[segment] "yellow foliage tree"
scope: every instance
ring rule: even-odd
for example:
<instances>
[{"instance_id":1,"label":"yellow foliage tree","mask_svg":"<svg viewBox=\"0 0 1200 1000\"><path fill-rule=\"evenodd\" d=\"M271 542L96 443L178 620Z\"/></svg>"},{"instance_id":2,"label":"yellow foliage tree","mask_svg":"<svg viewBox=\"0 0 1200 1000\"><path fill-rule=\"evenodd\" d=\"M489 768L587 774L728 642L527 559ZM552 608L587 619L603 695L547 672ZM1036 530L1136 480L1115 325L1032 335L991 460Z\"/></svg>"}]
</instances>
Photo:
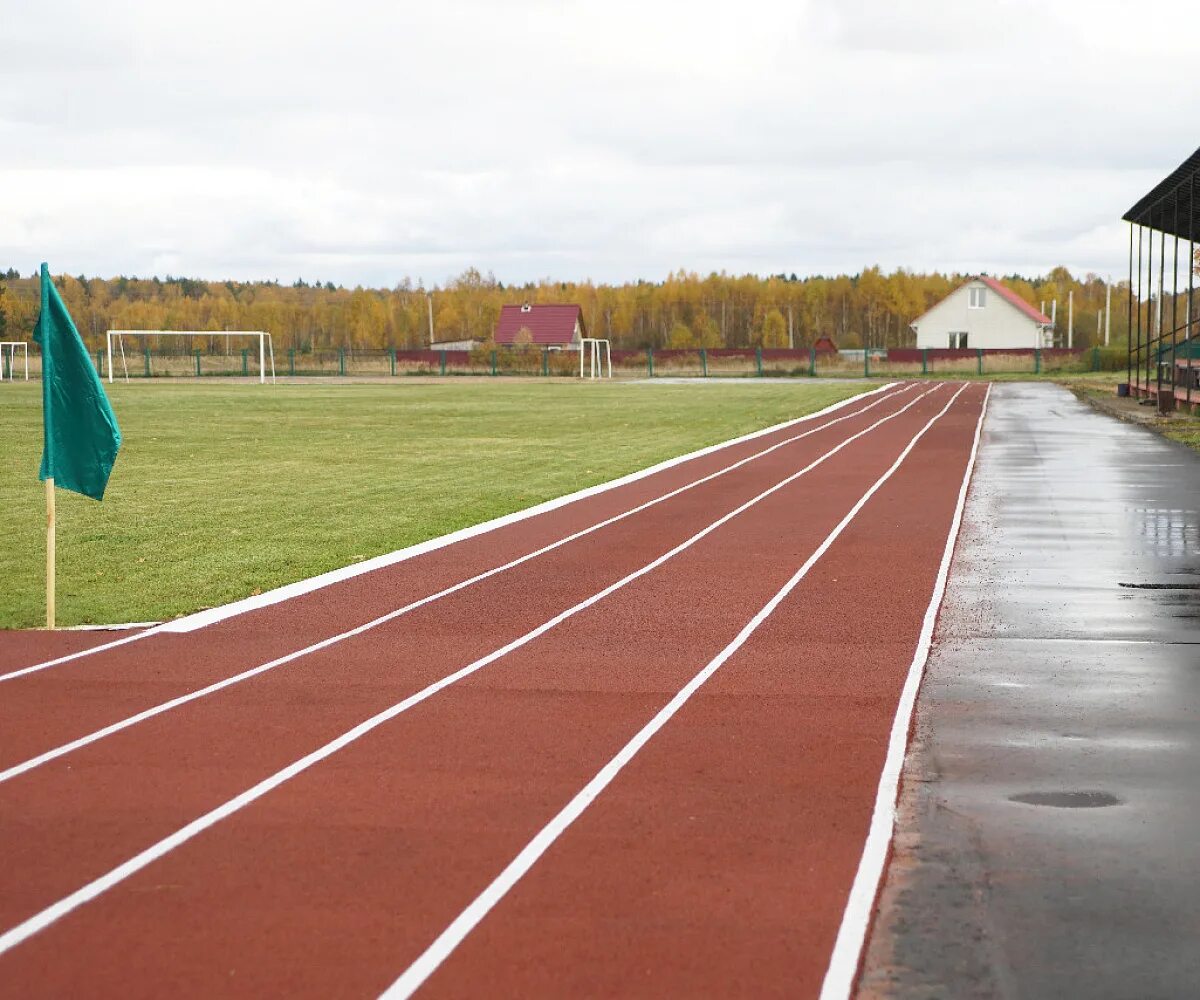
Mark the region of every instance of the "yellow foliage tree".
<instances>
[{"instance_id":1,"label":"yellow foliage tree","mask_svg":"<svg viewBox=\"0 0 1200 1000\"><path fill-rule=\"evenodd\" d=\"M787 347L788 343L786 319L778 309L771 309L766 315L760 333L758 343L765 348L776 348Z\"/></svg>"},{"instance_id":2,"label":"yellow foliage tree","mask_svg":"<svg viewBox=\"0 0 1200 1000\"><path fill-rule=\"evenodd\" d=\"M684 349L696 346L692 330L684 323L676 320L669 333L667 339L667 347L674 349Z\"/></svg>"}]
</instances>

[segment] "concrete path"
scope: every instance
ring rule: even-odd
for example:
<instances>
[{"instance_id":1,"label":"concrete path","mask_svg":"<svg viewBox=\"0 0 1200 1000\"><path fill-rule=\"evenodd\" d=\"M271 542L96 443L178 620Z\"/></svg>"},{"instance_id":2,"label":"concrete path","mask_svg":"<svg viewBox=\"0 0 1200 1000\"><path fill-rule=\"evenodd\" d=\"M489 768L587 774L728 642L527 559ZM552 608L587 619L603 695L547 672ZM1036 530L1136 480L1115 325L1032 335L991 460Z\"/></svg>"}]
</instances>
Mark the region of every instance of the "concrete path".
<instances>
[{"instance_id":1,"label":"concrete path","mask_svg":"<svg viewBox=\"0 0 1200 1000\"><path fill-rule=\"evenodd\" d=\"M867 997L1175 998L1200 995L1200 508L1200 457L1145 430L1096 413L1061 388L1045 384L995 385L966 520L918 710L917 728L908 759L898 835L859 989Z\"/></svg>"}]
</instances>

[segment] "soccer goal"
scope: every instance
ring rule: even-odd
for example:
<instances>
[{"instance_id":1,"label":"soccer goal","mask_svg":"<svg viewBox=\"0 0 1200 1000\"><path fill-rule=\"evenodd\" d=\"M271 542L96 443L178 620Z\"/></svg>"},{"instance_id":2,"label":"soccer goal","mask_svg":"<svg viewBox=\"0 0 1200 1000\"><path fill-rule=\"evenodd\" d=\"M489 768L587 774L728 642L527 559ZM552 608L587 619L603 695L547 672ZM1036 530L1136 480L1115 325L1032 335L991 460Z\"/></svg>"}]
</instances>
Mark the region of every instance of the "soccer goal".
<instances>
[{"instance_id":1,"label":"soccer goal","mask_svg":"<svg viewBox=\"0 0 1200 1000\"><path fill-rule=\"evenodd\" d=\"M266 382L268 370L272 383L276 382L272 340L270 333L259 331L185 331L163 330L108 330L107 335L107 360L108 382L114 382L114 365L113 360L114 340L121 360L125 381L129 379L124 349L124 337L194 337L201 338L224 337L256 338L258 342L259 380L260 384Z\"/></svg>"},{"instance_id":2,"label":"soccer goal","mask_svg":"<svg viewBox=\"0 0 1200 1000\"><path fill-rule=\"evenodd\" d=\"M589 376L591 379L612 377L612 366L610 344L608 339L582 338L580 342L580 377L585 378L585 355L587 355ZM607 377L604 373L604 364L607 360Z\"/></svg>"},{"instance_id":3,"label":"soccer goal","mask_svg":"<svg viewBox=\"0 0 1200 1000\"><path fill-rule=\"evenodd\" d=\"M28 342L18 341L0 341L0 382L4 379L6 370L9 381L15 380L16 365L15 360L18 347L23 354L24 368L24 380L29 381Z\"/></svg>"}]
</instances>

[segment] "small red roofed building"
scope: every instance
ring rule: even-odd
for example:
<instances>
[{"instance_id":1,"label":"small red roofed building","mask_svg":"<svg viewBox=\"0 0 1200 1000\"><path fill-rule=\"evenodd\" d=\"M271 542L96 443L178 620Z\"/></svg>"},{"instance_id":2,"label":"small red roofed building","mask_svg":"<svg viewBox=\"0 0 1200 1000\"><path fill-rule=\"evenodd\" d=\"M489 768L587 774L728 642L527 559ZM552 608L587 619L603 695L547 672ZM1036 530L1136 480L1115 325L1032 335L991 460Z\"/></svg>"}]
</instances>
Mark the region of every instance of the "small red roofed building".
<instances>
[{"instance_id":1,"label":"small red roofed building","mask_svg":"<svg viewBox=\"0 0 1200 1000\"><path fill-rule=\"evenodd\" d=\"M525 344L552 349L579 349L580 339L587 336L580 305L569 304L540 304L532 305L527 303L522 305L506 305L502 307L495 331L495 343L501 346L519 346Z\"/></svg>"},{"instance_id":2,"label":"small red roofed building","mask_svg":"<svg viewBox=\"0 0 1200 1000\"><path fill-rule=\"evenodd\" d=\"M816 353L837 353L837 346L829 336L820 336L813 344L813 351Z\"/></svg>"},{"instance_id":3,"label":"small red roofed building","mask_svg":"<svg viewBox=\"0 0 1200 1000\"><path fill-rule=\"evenodd\" d=\"M917 348L982 349L989 350L1018 348L1030 349L1048 346L1047 335L1052 329L1052 320L996 279L983 275L970 279L910 324L916 335Z\"/></svg>"}]
</instances>

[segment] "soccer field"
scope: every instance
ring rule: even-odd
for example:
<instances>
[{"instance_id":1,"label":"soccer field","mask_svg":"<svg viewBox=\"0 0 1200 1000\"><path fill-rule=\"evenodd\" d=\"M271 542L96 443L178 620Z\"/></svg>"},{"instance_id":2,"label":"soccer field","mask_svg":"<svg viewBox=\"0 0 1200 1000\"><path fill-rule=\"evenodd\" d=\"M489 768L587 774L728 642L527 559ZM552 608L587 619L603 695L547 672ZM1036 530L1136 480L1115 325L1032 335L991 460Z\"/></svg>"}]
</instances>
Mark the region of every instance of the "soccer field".
<instances>
[{"instance_id":1,"label":"soccer field","mask_svg":"<svg viewBox=\"0 0 1200 1000\"><path fill-rule=\"evenodd\" d=\"M162 619L218 604L418 542L606 480L682 453L807 413L871 387L870 383L688 385L526 383L469 381L414 385L119 384L108 387L125 439L103 504L61 491L58 497L58 616L62 625ZM41 446L41 387L31 384L5 385L0 393L0 502L5 513L4 541L0 549L0 627L32 627L43 623L44 497L37 475Z\"/></svg>"}]
</instances>

